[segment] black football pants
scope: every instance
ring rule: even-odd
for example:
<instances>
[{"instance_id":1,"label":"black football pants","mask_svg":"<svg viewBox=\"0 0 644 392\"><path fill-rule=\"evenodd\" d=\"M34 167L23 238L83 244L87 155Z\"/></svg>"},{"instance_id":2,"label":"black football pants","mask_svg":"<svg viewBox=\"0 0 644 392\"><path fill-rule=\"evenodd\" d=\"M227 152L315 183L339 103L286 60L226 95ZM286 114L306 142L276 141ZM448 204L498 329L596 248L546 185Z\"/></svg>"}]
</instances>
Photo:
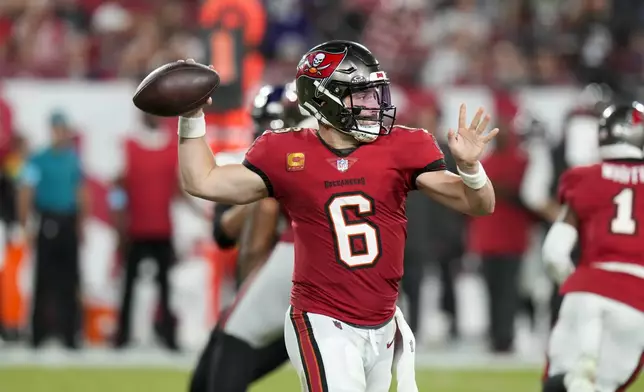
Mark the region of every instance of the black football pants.
<instances>
[{"instance_id":1,"label":"black football pants","mask_svg":"<svg viewBox=\"0 0 644 392\"><path fill-rule=\"evenodd\" d=\"M253 349L245 343L231 336L226 335L216 327L211 333L209 340L200 357L192 375L189 387L189 392L241 392L246 390L250 384L262 378L289 360L283 337L261 349ZM225 386L218 386L218 375L222 375L227 381Z\"/></svg>"},{"instance_id":2,"label":"black football pants","mask_svg":"<svg viewBox=\"0 0 644 392\"><path fill-rule=\"evenodd\" d=\"M482 272L487 288L489 301L488 308L490 327L489 333L491 348L494 352L510 352L513 348L515 331L514 326L515 318L519 304L519 293L518 280L522 257L518 255L490 255L482 257Z\"/></svg>"},{"instance_id":3,"label":"black football pants","mask_svg":"<svg viewBox=\"0 0 644 392\"><path fill-rule=\"evenodd\" d=\"M170 288L168 278L169 270L174 258L174 253L171 240L167 239L134 239L128 244L126 252L125 281L119 316L117 333L115 342L117 346L124 346L130 341L131 315L134 286L140 264L142 260L149 257L154 260L157 266L157 279L160 295L160 331L167 345L176 346L176 341L174 324L169 307Z\"/></svg>"},{"instance_id":4,"label":"black football pants","mask_svg":"<svg viewBox=\"0 0 644 392\"><path fill-rule=\"evenodd\" d=\"M77 336L81 323L81 298L79 286L79 247L77 218L76 214L64 215L42 212L36 242L36 258L34 274L34 290L32 308L32 328L31 343L33 347L39 347L45 338L53 334L57 330L62 336L64 345L70 348L76 348L78 343Z\"/></svg>"}]
</instances>

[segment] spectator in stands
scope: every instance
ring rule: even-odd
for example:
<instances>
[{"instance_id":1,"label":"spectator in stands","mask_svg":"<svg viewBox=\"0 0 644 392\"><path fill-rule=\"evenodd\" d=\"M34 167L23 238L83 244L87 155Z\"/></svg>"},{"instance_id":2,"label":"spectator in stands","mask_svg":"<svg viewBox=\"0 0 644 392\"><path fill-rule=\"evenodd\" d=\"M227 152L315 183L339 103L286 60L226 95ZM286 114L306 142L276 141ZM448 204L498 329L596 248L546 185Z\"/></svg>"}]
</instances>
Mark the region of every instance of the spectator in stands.
<instances>
[{"instance_id":1,"label":"spectator in stands","mask_svg":"<svg viewBox=\"0 0 644 392\"><path fill-rule=\"evenodd\" d=\"M23 169L19 194L19 217L25 232L29 233L30 218L37 214L39 223L35 241L36 258L34 276L34 291L32 305L32 332L31 343L34 348L40 347L45 338L53 332L47 316L54 314L65 346L71 350L79 347L78 329L81 315L79 277L79 245L82 238L82 229L87 210L88 200L84 185L81 161L72 142L72 131L63 112L55 112L50 116L51 134L51 145L32 156Z\"/></svg>"},{"instance_id":2,"label":"spectator in stands","mask_svg":"<svg viewBox=\"0 0 644 392\"><path fill-rule=\"evenodd\" d=\"M430 22L426 26L423 32L424 39L432 45L432 52L423 71L423 81L425 85L431 86L453 84L467 78L467 64L468 56L472 51L485 45L492 33L490 20L477 6L476 1L468 0L456 0L439 10L436 10Z\"/></svg>"},{"instance_id":3,"label":"spectator in stands","mask_svg":"<svg viewBox=\"0 0 644 392\"><path fill-rule=\"evenodd\" d=\"M496 42L492 50L492 67L494 70L492 85L496 87L505 88L513 88L529 84L529 80L528 64L523 52L516 44L508 40Z\"/></svg>"},{"instance_id":4,"label":"spectator in stands","mask_svg":"<svg viewBox=\"0 0 644 392\"><path fill-rule=\"evenodd\" d=\"M573 81L568 71L562 66L560 58L551 46L545 45L539 45L536 50L532 58L532 66L533 72L531 72L532 78L532 83L536 85L559 85L568 84Z\"/></svg>"},{"instance_id":5,"label":"spectator in stands","mask_svg":"<svg viewBox=\"0 0 644 392\"><path fill-rule=\"evenodd\" d=\"M375 2L368 0L362 6L361 12L367 16L366 23L360 40L376 54L383 68L388 70L389 77L404 86L413 86L420 82L421 75L419 73L427 59L431 41L431 35L427 30L429 21L428 16L430 8L429 2L422 0L380 1ZM404 62L399 60L405 58Z\"/></svg>"},{"instance_id":6,"label":"spectator in stands","mask_svg":"<svg viewBox=\"0 0 644 392\"><path fill-rule=\"evenodd\" d=\"M123 161L125 166L116 181L109 195L109 204L114 213L116 227L119 234L119 246L125 262L124 288L122 293L118 325L114 343L116 348L125 348L130 342L131 319L134 285L140 265L145 258L152 257L157 267L157 279L160 295L160 332L164 345L169 349L174 351L178 350L175 327L169 304L170 298L169 271L174 261L174 251L172 241L171 205L174 198L179 193L177 165L177 148L175 140L170 133L161 127L159 118L143 113L143 123L140 127L125 144Z\"/></svg>"},{"instance_id":7,"label":"spectator in stands","mask_svg":"<svg viewBox=\"0 0 644 392\"><path fill-rule=\"evenodd\" d=\"M268 32L262 46L263 54L272 60L266 69L276 81L290 75L296 54L305 41L318 42L330 39L349 39L363 42L376 53L398 83L411 84L421 80L427 85L463 83L480 84L487 81L479 72L483 63L473 52L492 47L499 41L512 40L521 50L518 57L511 53L499 75L512 71L511 79L516 79L516 69L535 70L535 84L566 82L573 70L582 81L605 81L617 89L624 81L622 76L641 77L644 65L629 46L640 25L642 2L635 0L593 0L573 2L565 7L558 7L551 1L518 0L507 4L497 1L454 0L442 1L406 0L352 0L275 0L266 3ZM179 58L191 57L203 60L206 49L197 37L200 32L193 22L200 3L196 0L152 2L144 0L114 1L46 1L32 2L4 0L0 9L0 76L28 75L35 77L141 77L156 65ZM546 50L541 46L544 41L554 43ZM404 55L406 62L396 61Z\"/></svg>"},{"instance_id":8,"label":"spectator in stands","mask_svg":"<svg viewBox=\"0 0 644 392\"><path fill-rule=\"evenodd\" d=\"M614 90L619 91L622 86L620 73L615 72L611 64L620 48L620 40L625 24L621 26L613 13L613 3L619 3L606 0L591 0L577 3L564 18L567 35L561 38L566 38L571 43L566 49L572 60L572 67L582 83L588 83L592 82L608 84ZM632 7L629 12L636 13L638 7Z\"/></svg>"},{"instance_id":9,"label":"spectator in stands","mask_svg":"<svg viewBox=\"0 0 644 392\"><path fill-rule=\"evenodd\" d=\"M78 4L61 2L55 3L49 0L34 2L29 2L21 16L16 22L14 36L16 41L17 55L20 63L19 72L30 76L45 77L84 77L87 72L87 48L87 16Z\"/></svg>"}]
</instances>

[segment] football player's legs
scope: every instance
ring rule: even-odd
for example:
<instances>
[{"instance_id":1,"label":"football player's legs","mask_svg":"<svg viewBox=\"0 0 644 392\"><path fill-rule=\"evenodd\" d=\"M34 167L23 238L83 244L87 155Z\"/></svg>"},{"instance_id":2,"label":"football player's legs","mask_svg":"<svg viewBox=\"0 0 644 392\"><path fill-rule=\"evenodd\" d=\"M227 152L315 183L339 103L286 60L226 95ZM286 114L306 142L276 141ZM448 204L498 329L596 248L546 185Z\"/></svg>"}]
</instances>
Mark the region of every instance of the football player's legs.
<instances>
[{"instance_id":1,"label":"football player's legs","mask_svg":"<svg viewBox=\"0 0 644 392\"><path fill-rule=\"evenodd\" d=\"M218 337L219 331L213 329L208 341L199 358L196 366L192 374L189 384L189 392L207 392L208 376L210 370L211 358Z\"/></svg>"},{"instance_id":2,"label":"football player's legs","mask_svg":"<svg viewBox=\"0 0 644 392\"><path fill-rule=\"evenodd\" d=\"M367 341L350 326L338 322L325 316L307 313L291 307L286 315L285 330L285 341L290 360L299 377L303 391L312 392L366 392L366 383L364 365L362 354Z\"/></svg>"},{"instance_id":3,"label":"football player's legs","mask_svg":"<svg viewBox=\"0 0 644 392\"><path fill-rule=\"evenodd\" d=\"M245 366L250 367L253 362L255 366L252 372L243 371L244 375L251 374L253 376L242 379L238 373L234 373L239 382L246 386L250 383L258 380L278 368L288 360L283 336L266 346L252 351L254 361L250 362L246 357L239 355L239 351L231 355L229 348L227 353L226 348L231 343L224 340L228 339L217 326L211 333L210 338L206 346L203 350L196 366L192 374L189 387L189 392L209 392L209 380L216 380L210 384L222 383L220 375L224 373L221 365L217 366L215 358L215 349L225 348L222 356L225 362L229 364L237 370ZM223 377L229 377L228 374Z\"/></svg>"},{"instance_id":4,"label":"football player's legs","mask_svg":"<svg viewBox=\"0 0 644 392\"><path fill-rule=\"evenodd\" d=\"M251 277L252 281L242 289L223 327L225 333L246 342L254 348L263 347L280 337L283 333L284 313L289 305L292 273L293 269L294 249L292 244L284 243L278 243L266 262L255 275Z\"/></svg>"},{"instance_id":5,"label":"football player's legs","mask_svg":"<svg viewBox=\"0 0 644 392\"><path fill-rule=\"evenodd\" d=\"M227 317L223 317L218 327L222 330L213 348L208 379L208 390L222 392L244 391L257 375L255 371L258 359L257 350L262 349L281 336L283 329L283 313L288 306L293 260L293 245L278 244L267 261L255 274L247 279L230 310Z\"/></svg>"},{"instance_id":6,"label":"football player's legs","mask_svg":"<svg viewBox=\"0 0 644 392\"><path fill-rule=\"evenodd\" d=\"M255 367L252 378L253 382L257 381L280 367L289 360L288 354L286 351L285 342L282 334L282 336L270 344L260 349L256 349Z\"/></svg>"},{"instance_id":7,"label":"football player's legs","mask_svg":"<svg viewBox=\"0 0 644 392\"><path fill-rule=\"evenodd\" d=\"M371 358L372 358L366 372L366 392L389 392L392 378L392 369L394 354L394 342L396 335L396 323L393 319L385 326L370 333L370 339L373 339L377 350L374 349Z\"/></svg>"},{"instance_id":8,"label":"football player's legs","mask_svg":"<svg viewBox=\"0 0 644 392\"><path fill-rule=\"evenodd\" d=\"M626 389L637 377L642 364L642 355L644 351L644 313L619 302L604 298L606 312L604 318L600 353L598 361L596 380L596 387L598 392L613 392Z\"/></svg>"},{"instance_id":9,"label":"football player's legs","mask_svg":"<svg viewBox=\"0 0 644 392\"><path fill-rule=\"evenodd\" d=\"M548 351L548 377L576 374L584 380L588 380L591 375L593 363L599 351L601 337L602 305L597 296L586 293L569 293L564 298L558 319L550 337Z\"/></svg>"}]
</instances>

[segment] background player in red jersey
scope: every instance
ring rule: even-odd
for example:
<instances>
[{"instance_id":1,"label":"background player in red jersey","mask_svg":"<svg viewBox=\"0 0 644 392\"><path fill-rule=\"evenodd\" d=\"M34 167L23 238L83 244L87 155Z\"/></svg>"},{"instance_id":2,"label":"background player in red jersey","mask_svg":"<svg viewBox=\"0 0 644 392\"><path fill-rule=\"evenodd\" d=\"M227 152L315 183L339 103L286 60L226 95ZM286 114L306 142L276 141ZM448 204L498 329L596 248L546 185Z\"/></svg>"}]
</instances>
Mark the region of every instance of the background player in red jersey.
<instances>
[{"instance_id":1,"label":"background player in red jersey","mask_svg":"<svg viewBox=\"0 0 644 392\"><path fill-rule=\"evenodd\" d=\"M559 220L551 228L543 245L543 257L550 275L561 285L561 293L565 295L557 322L550 338L548 353L548 365L543 392L604 392L623 391L635 380L641 368L644 349L644 234L638 225L644 217L644 199L640 198L644 190L644 106L636 101L631 104L611 106L604 111L599 123L599 149L603 163L570 169L561 176L559 187L560 200L565 206ZM576 270L569 255L580 237L581 256Z\"/></svg>"},{"instance_id":2,"label":"background player in red jersey","mask_svg":"<svg viewBox=\"0 0 644 392\"><path fill-rule=\"evenodd\" d=\"M293 128L267 132L255 141L242 165L217 166L204 140L205 124L201 111L186 114L179 119L179 160L186 190L193 195L214 201L242 204L270 196L275 197L292 218L295 241L295 265L291 303L285 327L285 339L290 358L304 386L310 391L388 391L391 380L396 307L406 234L404 204L408 192L416 188L451 208L472 215L489 214L494 210L494 190L478 160L486 145L498 131L485 132L490 119L480 108L468 128L465 107L461 105L458 131L448 133L449 146L457 163L459 176L446 171L442 154L433 136L425 130L391 126L396 109L390 101L389 80L370 51L360 44L347 41L331 41L307 51L298 67L296 79L298 104L318 119L319 130ZM414 350L412 337L399 347L410 357ZM409 381L405 390L417 390L411 371ZM400 331L408 330L407 324L398 324Z\"/></svg>"}]
</instances>

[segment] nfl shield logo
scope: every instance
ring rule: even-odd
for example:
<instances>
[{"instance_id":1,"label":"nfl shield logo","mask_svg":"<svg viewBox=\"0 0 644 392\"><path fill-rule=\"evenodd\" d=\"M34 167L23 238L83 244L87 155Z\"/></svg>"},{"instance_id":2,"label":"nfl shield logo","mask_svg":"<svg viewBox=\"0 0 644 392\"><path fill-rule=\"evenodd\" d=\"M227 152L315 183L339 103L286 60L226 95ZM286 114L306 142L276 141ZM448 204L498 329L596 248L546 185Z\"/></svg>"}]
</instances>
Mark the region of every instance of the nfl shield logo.
<instances>
[{"instance_id":1,"label":"nfl shield logo","mask_svg":"<svg viewBox=\"0 0 644 392\"><path fill-rule=\"evenodd\" d=\"M338 171L344 172L348 170L349 166L349 162L347 159L341 158L336 161Z\"/></svg>"}]
</instances>

